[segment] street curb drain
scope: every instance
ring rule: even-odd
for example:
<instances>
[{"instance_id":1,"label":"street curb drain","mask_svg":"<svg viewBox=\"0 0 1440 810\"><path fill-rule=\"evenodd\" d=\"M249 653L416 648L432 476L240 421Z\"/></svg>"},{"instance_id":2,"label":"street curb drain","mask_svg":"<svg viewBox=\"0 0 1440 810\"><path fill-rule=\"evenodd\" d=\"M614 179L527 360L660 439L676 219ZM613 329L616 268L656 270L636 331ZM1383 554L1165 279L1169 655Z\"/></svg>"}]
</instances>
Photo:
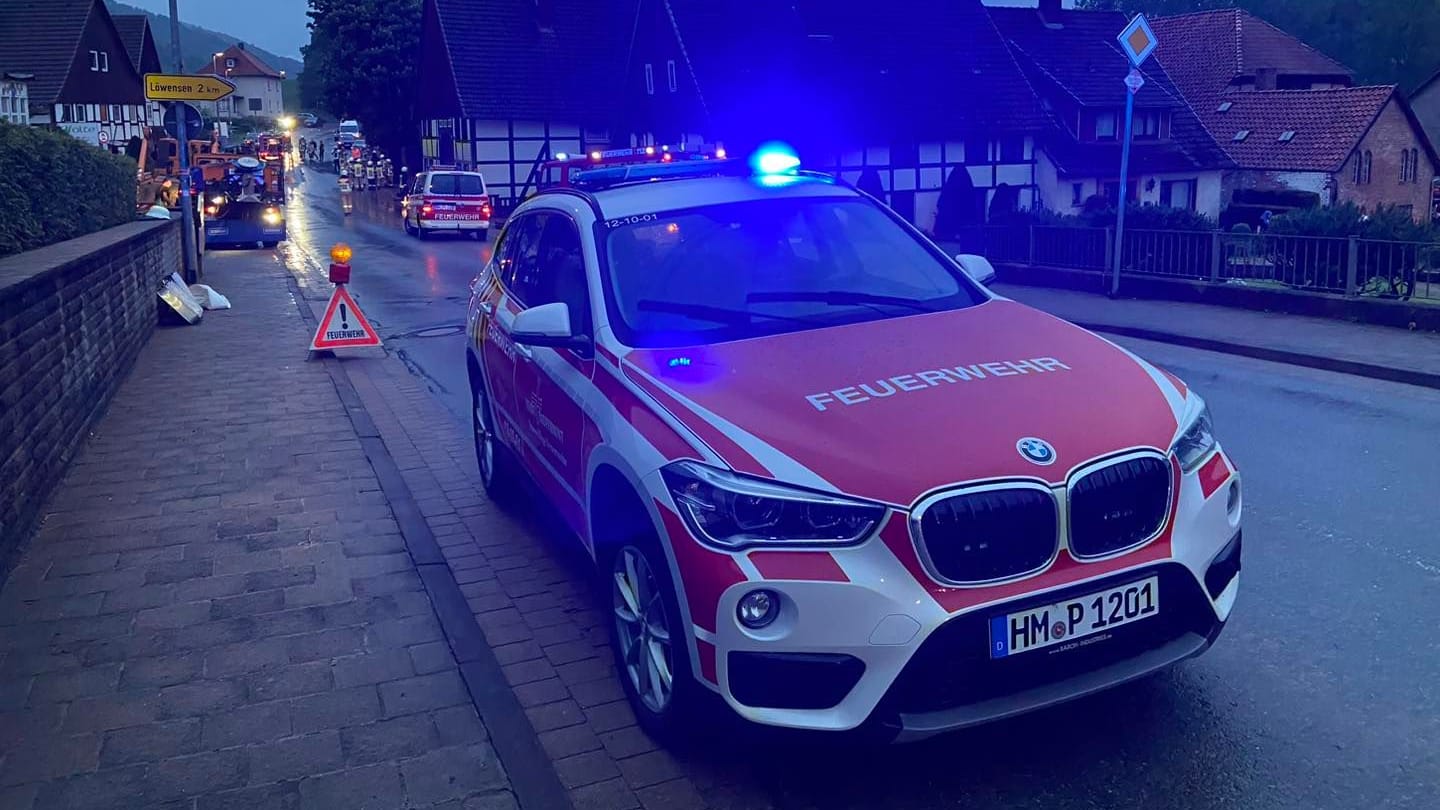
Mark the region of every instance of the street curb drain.
<instances>
[{"instance_id":1,"label":"street curb drain","mask_svg":"<svg viewBox=\"0 0 1440 810\"><path fill-rule=\"evenodd\" d=\"M409 553L455 657L474 706L488 732L492 745L509 781L521 810L573 810L573 805L531 723L507 681L501 667L470 610L448 564L399 469L340 361L333 356L322 358L327 371L393 513ZM302 318L313 329L319 322L302 293L298 281L286 268L286 280Z\"/></svg>"},{"instance_id":2,"label":"street curb drain","mask_svg":"<svg viewBox=\"0 0 1440 810\"><path fill-rule=\"evenodd\" d=\"M1165 332L1143 328L1104 324L1082 321L1073 321L1076 325L1091 331L1177 345L1327 371L1440 390L1440 374L1352 361L1237 343L1209 338Z\"/></svg>"}]
</instances>

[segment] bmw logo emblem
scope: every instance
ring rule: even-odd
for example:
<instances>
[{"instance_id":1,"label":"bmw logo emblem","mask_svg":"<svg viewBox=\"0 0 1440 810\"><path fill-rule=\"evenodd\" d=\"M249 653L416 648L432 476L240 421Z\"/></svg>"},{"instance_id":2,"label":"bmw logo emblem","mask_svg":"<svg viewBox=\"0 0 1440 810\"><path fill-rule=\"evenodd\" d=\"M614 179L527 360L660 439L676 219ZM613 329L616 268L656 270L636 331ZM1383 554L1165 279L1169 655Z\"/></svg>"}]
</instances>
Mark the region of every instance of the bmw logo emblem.
<instances>
[{"instance_id":1,"label":"bmw logo emblem","mask_svg":"<svg viewBox=\"0 0 1440 810\"><path fill-rule=\"evenodd\" d=\"M1016 445L1018 452L1025 458L1035 464L1042 466L1047 466L1054 463L1056 456L1054 448L1047 442L1041 439L1033 437L1027 437L1019 440Z\"/></svg>"}]
</instances>

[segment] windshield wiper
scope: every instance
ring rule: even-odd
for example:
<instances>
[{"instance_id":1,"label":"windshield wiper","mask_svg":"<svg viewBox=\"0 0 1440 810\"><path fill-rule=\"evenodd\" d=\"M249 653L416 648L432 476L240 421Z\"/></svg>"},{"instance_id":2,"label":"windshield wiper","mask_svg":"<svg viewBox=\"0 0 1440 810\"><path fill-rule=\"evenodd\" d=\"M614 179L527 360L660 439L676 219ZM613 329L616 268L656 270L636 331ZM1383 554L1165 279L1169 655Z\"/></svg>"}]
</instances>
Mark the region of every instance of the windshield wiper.
<instances>
[{"instance_id":1,"label":"windshield wiper","mask_svg":"<svg viewBox=\"0 0 1440 810\"><path fill-rule=\"evenodd\" d=\"M800 323L814 323L806 318L773 314L690 303L644 299L635 303L640 311L663 312L690 316L718 323L746 326L756 318L762 318Z\"/></svg>"},{"instance_id":2,"label":"windshield wiper","mask_svg":"<svg viewBox=\"0 0 1440 810\"><path fill-rule=\"evenodd\" d=\"M890 305L903 307L922 312L933 312L938 311L924 302L901 297L850 291L837 290L820 292L804 291L783 291L750 293L747 297L747 302L814 302L832 305Z\"/></svg>"}]
</instances>

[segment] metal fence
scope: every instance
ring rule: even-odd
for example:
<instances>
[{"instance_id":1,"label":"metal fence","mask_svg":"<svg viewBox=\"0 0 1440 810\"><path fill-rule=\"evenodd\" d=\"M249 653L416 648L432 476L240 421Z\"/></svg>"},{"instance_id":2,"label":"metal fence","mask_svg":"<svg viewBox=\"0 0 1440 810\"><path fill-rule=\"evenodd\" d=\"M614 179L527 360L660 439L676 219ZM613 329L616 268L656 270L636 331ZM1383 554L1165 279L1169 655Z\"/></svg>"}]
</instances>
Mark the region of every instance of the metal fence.
<instances>
[{"instance_id":1,"label":"metal fence","mask_svg":"<svg viewBox=\"0 0 1440 810\"><path fill-rule=\"evenodd\" d=\"M1127 229L1121 252L1122 273L1302 291L1374 297L1440 299L1440 243L1369 240L1356 237L1322 237L1205 231ZM1096 271L1109 270L1116 251L1113 228L1017 225L976 227L959 234L958 243L962 251L984 255L993 262L1029 264Z\"/></svg>"}]
</instances>

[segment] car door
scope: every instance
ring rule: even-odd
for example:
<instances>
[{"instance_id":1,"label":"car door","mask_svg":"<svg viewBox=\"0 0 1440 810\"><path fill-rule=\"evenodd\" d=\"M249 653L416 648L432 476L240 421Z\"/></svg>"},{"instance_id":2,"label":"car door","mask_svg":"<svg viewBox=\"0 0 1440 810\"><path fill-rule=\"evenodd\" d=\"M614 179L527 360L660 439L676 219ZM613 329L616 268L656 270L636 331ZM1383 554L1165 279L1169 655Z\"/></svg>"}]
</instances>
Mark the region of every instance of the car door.
<instances>
[{"instance_id":1,"label":"car door","mask_svg":"<svg viewBox=\"0 0 1440 810\"><path fill-rule=\"evenodd\" d=\"M510 325L521 306L515 294L517 273L521 267L534 264L538 249L539 228L542 224L537 217L521 215L510 222L492 256L492 270L476 282L482 287L475 292L477 322L475 330L488 388L495 429L502 441L518 454L524 456L524 438L521 433L515 382L520 348L510 339Z\"/></svg>"},{"instance_id":2,"label":"car door","mask_svg":"<svg viewBox=\"0 0 1440 810\"><path fill-rule=\"evenodd\" d=\"M587 536L583 512L586 472L582 438L586 419L583 403L593 374L593 359L574 349L519 346L515 366L515 389L522 433L526 440L525 460L533 476L540 482L575 531L583 537ZM542 213L536 262L519 267L516 284L526 308L559 302L567 304L574 333L590 335L591 319L580 231L574 220L560 210Z\"/></svg>"},{"instance_id":3,"label":"car door","mask_svg":"<svg viewBox=\"0 0 1440 810\"><path fill-rule=\"evenodd\" d=\"M418 207L420 206L425 182L427 175L423 171L414 176L411 186L407 191L404 202L404 212L407 222L413 220L418 224Z\"/></svg>"}]
</instances>

